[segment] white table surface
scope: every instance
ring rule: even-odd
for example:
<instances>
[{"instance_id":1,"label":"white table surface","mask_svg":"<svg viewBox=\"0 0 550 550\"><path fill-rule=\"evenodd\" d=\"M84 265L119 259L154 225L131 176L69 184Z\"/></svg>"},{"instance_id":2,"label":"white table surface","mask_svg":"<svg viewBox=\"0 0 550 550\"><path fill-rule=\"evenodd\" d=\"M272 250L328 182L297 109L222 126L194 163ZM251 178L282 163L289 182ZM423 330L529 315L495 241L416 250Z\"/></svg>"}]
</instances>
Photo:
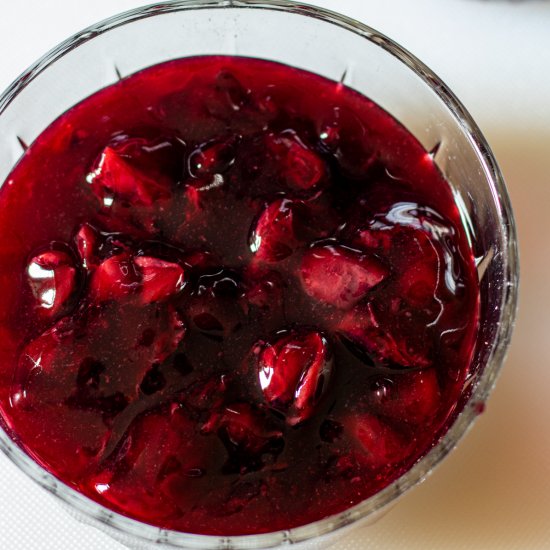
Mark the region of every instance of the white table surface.
<instances>
[{"instance_id":1,"label":"white table surface","mask_svg":"<svg viewBox=\"0 0 550 550\"><path fill-rule=\"evenodd\" d=\"M316 0L319 5L346 13L384 32L417 55L443 78L473 114L493 149L506 178L519 227L522 262L521 307L511 351L488 407L469 435L427 481L404 497L394 509L376 524L350 534L338 547L342 549L397 550L492 550L542 550L550 548L550 122L550 2L542 0L519 1L454 0ZM2 0L0 6L0 89L6 88L29 64L66 37L88 25L113 14L146 3L138 0ZM101 533L77 523L63 512L48 494L39 489L2 455L0 459L0 549L13 550L122 550L121 546Z\"/></svg>"}]
</instances>

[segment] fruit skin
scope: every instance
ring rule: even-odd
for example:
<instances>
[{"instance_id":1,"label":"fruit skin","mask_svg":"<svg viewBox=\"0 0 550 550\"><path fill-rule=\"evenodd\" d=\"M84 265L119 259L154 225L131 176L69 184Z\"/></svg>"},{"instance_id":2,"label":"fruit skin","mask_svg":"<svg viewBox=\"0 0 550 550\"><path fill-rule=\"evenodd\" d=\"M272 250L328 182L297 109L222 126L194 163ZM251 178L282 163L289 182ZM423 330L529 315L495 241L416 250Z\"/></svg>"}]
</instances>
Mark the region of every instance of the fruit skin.
<instances>
[{"instance_id":1,"label":"fruit skin","mask_svg":"<svg viewBox=\"0 0 550 550\"><path fill-rule=\"evenodd\" d=\"M305 292L314 299L341 309L349 309L364 298L368 292L384 280L388 274L387 268L373 255L364 254L358 250L334 243L315 245L304 253L300 270L300 278Z\"/></svg>"},{"instance_id":2,"label":"fruit skin","mask_svg":"<svg viewBox=\"0 0 550 550\"><path fill-rule=\"evenodd\" d=\"M40 314L46 317L51 318L56 316L65 309L77 291L79 274L74 260L71 253L63 247L58 249L53 248L39 253L32 257L27 266L27 279Z\"/></svg>"},{"instance_id":3,"label":"fruit skin","mask_svg":"<svg viewBox=\"0 0 550 550\"><path fill-rule=\"evenodd\" d=\"M333 369L333 360L327 339L318 331L294 330L279 334L273 342L265 344L260 348L257 367L258 382L266 402L272 407L286 414L286 420L289 425L298 425L313 416L322 398L328 390Z\"/></svg>"}]
</instances>

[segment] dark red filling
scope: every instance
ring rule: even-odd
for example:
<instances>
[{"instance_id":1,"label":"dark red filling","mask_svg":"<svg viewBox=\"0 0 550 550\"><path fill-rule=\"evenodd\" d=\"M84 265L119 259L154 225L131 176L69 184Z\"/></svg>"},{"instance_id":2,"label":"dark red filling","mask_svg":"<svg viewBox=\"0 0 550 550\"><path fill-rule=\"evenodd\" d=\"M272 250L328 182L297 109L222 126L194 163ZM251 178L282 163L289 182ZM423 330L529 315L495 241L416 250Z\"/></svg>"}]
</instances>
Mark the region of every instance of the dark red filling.
<instances>
[{"instance_id":1,"label":"dark red filling","mask_svg":"<svg viewBox=\"0 0 550 550\"><path fill-rule=\"evenodd\" d=\"M228 535L265 532L297 526L340 512L379 491L410 468L436 441L453 411L466 379L477 328L478 290L473 258L450 188L418 142L388 114L360 94L318 76L266 61L221 57L203 57L175 61L143 71L88 98L52 124L29 149L2 189L0 199L0 405L6 428L31 456L64 482L110 508L137 519L166 528L197 533Z\"/></svg>"}]
</instances>

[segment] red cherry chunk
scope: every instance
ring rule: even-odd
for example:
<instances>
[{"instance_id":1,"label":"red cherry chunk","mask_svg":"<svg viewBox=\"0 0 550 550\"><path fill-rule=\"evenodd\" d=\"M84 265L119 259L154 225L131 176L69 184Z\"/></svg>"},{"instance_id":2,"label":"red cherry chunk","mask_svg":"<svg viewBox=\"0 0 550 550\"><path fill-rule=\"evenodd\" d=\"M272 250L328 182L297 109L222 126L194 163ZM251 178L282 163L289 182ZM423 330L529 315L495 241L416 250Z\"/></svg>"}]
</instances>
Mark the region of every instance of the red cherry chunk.
<instances>
[{"instance_id":1,"label":"red cherry chunk","mask_svg":"<svg viewBox=\"0 0 550 550\"><path fill-rule=\"evenodd\" d=\"M257 259L267 262L276 262L284 259L291 255L298 242L295 235L294 224L296 213L296 206L294 202L288 199L278 199L267 206L261 213L254 225L249 239L250 249L255 255Z\"/></svg>"},{"instance_id":2,"label":"red cherry chunk","mask_svg":"<svg viewBox=\"0 0 550 550\"><path fill-rule=\"evenodd\" d=\"M398 333L393 334L390 327L385 327L377 320L370 303L363 307L359 306L346 313L337 330L347 338L361 346L378 361L385 364L407 367L426 367L430 365L430 359L428 358L429 346L426 341L426 349L417 349L408 345L406 336Z\"/></svg>"},{"instance_id":3,"label":"red cherry chunk","mask_svg":"<svg viewBox=\"0 0 550 550\"><path fill-rule=\"evenodd\" d=\"M73 258L66 252L59 250L49 250L38 254L31 259L27 267L27 275L28 281L40 311L48 316L55 316L64 307L75 292L77 285L77 271Z\"/></svg>"},{"instance_id":4,"label":"red cherry chunk","mask_svg":"<svg viewBox=\"0 0 550 550\"><path fill-rule=\"evenodd\" d=\"M55 368L56 360L58 357L59 341L56 336L54 327L41 335L37 338L26 345L20 357L15 371L10 393L10 402L13 407L24 407L34 399L35 393L33 386L36 385L36 381L40 382L44 375L50 377Z\"/></svg>"},{"instance_id":5,"label":"red cherry chunk","mask_svg":"<svg viewBox=\"0 0 550 550\"><path fill-rule=\"evenodd\" d=\"M333 368L332 355L326 338L318 331L291 331L282 333L274 342L264 345L259 354L258 363L258 380L266 401L270 406L287 414L287 422L291 425L299 424L312 416L315 412L318 404L327 391Z\"/></svg>"},{"instance_id":6,"label":"red cherry chunk","mask_svg":"<svg viewBox=\"0 0 550 550\"><path fill-rule=\"evenodd\" d=\"M222 141L214 141L208 142L200 146L191 153L188 162L188 167L190 174L194 177L210 176L216 174L221 174L227 171L235 161L235 139L229 139Z\"/></svg>"},{"instance_id":7,"label":"red cherry chunk","mask_svg":"<svg viewBox=\"0 0 550 550\"><path fill-rule=\"evenodd\" d=\"M343 423L345 432L355 445L355 457L359 462L375 469L390 466L406 458L410 452L410 444L387 424L370 414L365 413L361 414L357 413L345 419Z\"/></svg>"},{"instance_id":8,"label":"red cherry chunk","mask_svg":"<svg viewBox=\"0 0 550 550\"><path fill-rule=\"evenodd\" d=\"M432 420L437 412L441 396L435 368L416 371L401 373L393 377L391 385L383 398L375 401L376 410L382 415L401 422L419 425Z\"/></svg>"},{"instance_id":9,"label":"red cherry chunk","mask_svg":"<svg viewBox=\"0 0 550 550\"><path fill-rule=\"evenodd\" d=\"M87 223L81 226L74 239L78 253L82 261L83 268L89 269L98 265L99 261L97 256L99 244L99 237L98 232L94 227Z\"/></svg>"},{"instance_id":10,"label":"red cherry chunk","mask_svg":"<svg viewBox=\"0 0 550 550\"><path fill-rule=\"evenodd\" d=\"M130 254L123 252L123 253L112 256L101 263L93 273L90 284L90 292L94 300L98 302L102 302L112 300L117 300L131 295L138 289L140 281L140 276L136 269L134 262Z\"/></svg>"},{"instance_id":11,"label":"red cherry chunk","mask_svg":"<svg viewBox=\"0 0 550 550\"><path fill-rule=\"evenodd\" d=\"M64 316L51 327L26 345L23 349L14 373L11 390L10 401L12 405L25 407L30 404L41 403L54 403L58 407L60 401L66 398L67 385L73 383L75 375L75 365L82 360L85 352L85 341L74 337L78 328L73 316Z\"/></svg>"},{"instance_id":12,"label":"red cherry chunk","mask_svg":"<svg viewBox=\"0 0 550 550\"><path fill-rule=\"evenodd\" d=\"M88 175L87 180L91 185L93 190L104 206L109 207L116 198L132 205L150 207L158 200L170 198L171 194L171 188L177 175L178 156L181 154L172 142L160 140L148 140L144 138L129 138L124 136L115 140L112 144L106 147Z\"/></svg>"},{"instance_id":13,"label":"red cherry chunk","mask_svg":"<svg viewBox=\"0 0 550 550\"><path fill-rule=\"evenodd\" d=\"M348 309L360 301L371 289L384 280L389 272L376 257L361 252L338 244L315 245L305 253L302 261L300 276L305 292L310 296L324 303L343 309Z\"/></svg>"},{"instance_id":14,"label":"red cherry chunk","mask_svg":"<svg viewBox=\"0 0 550 550\"><path fill-rule=\"evenodd\" d=\"M151 364L160 364L173 353L176 351L180 343L183 339L187 331L186 326L180 313L169 304L161 309L162 314L157 316L157 325L155 333L155 337L152 346Z\"/></svg>"},{"instance_id":15,"label":"red cherry chunk","mask_svg":"<svg viewBox=\"0 0 550 550\"><path fill-rule=\"evenodd\" d=\"M140 298L143 303L147 304L165 299L178 294L183 288L185 284L184 270L181 266L175 263L148 256L140 256L135 258L135 263L141 271L141 279Z\"/></svg>"},{"instance_id":16,"label":"red cherry chunk","mask_svg":"<svg viewBox=\"0 0 550 550\"><path fill-rule=\"evenodd\" d=\"M131 506L134 513L141 517L153 517L160 520L172 516L179 508L183 509L189 506L187 499L193 485L189 485L199 472L204 472L206 463L202 446L195 433L193 423L183 413L179 407L173 406L170 412L160 411L146 414L136 418L130 427L122 445L111 455L104 460L103 467L92 479L92 489L98 493L102 499L118 507Z\"/></svg>"},{"instance_id":17,"label":"red cherry chunk","mask_svg":"<svg viewBox=\"0 0 550 550\"><path fill-rule=\"evenodd\" d=\"M282 433L278 430L269 429L266 421L261 414L246 403L237 403L225 408L217 419L216 425L223 430L230 444L242 451L252 454L257 454L263 451L271 440L282 437Z\"/></svg>"},{"instance_id":18,"label":"red cherry chunk","mask_svg":"<svg viewBox=\"0 0 550 550\"><path fill-rule=\"evenodd\" d=\"M307 191L317 186L325 176L326 172L325 163L318 155L305 145L295 132L290 129L280 134L268 136L268 148L274 155L281 167L283 177L287 185L292 188L301 191Z\"/></svg>"},{"instance_id":19,"label":"red cherry chunk","mask_svg":"<svg viewBox=\"0 0 550 550\"><path fill-rule=\"evenodd\" d=\"M342 172L349 178L360 181L368 177L368 171L375 163L378 156L376 145L373 140L375 133L371 132L353 109L348 108L343 105L339 105L329 112L323 121L319 122L319 137L325 145L333 154Z\"/></svg>"},{"instance_id":20,"label":"red cherry chunk","mask_svg":"<svg viewBox=\"0 0 550 550\"><path fill-rule=\"evenodd\" d=\"M223 69L216 75L214 85L211 89L211 93L204 96L201 100L209 113L218 118L234 120L238 112L246 110L252 106L251 95L251 91L247 88L227 69Z\"/></svg>"},{"instance_id":21,"label":"red cherry chunk","mask_svg":"<svg viewBox=\"0 0 550 550\"><path fill-rule=\"evenodd\" d=\"M441 255L439 246L426 231L411 227L399 226L389 228L364 230L359 232L356 242L363 248L372 250L390 258L395 267L399 295L410 306L416 308L427 307L435 300L438 288L444 275L445 265Z\"/></svg>"}]
</instances>

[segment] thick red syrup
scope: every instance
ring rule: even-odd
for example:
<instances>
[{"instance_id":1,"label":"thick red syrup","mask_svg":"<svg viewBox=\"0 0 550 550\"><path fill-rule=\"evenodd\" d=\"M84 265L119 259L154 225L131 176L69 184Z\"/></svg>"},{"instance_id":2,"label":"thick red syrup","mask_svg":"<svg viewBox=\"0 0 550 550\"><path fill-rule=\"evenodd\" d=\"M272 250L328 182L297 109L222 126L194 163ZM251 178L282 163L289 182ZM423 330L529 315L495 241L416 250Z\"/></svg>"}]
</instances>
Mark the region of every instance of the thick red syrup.
<instances>
[{"instance_id":1,"label":"thick red syrup","mask_svg":"<svg viewBox=\"0 0 550 550\"><path fill-rule=\"evenodd\" d=\"M188 532L227 535L265 532L298 526L344 510L379 491L409 469L437 441L455 407L467 375L477 329L478 288L472 253L449 187L426 152L398 122L371 101L344 86L309 73L265 61L224 57L182 59L148 69L94 94L59 118L33 143L0 191L0 404L4 425L25 451L62 481L111 509L154 525Z\"/></svg>"}]
</instances>

